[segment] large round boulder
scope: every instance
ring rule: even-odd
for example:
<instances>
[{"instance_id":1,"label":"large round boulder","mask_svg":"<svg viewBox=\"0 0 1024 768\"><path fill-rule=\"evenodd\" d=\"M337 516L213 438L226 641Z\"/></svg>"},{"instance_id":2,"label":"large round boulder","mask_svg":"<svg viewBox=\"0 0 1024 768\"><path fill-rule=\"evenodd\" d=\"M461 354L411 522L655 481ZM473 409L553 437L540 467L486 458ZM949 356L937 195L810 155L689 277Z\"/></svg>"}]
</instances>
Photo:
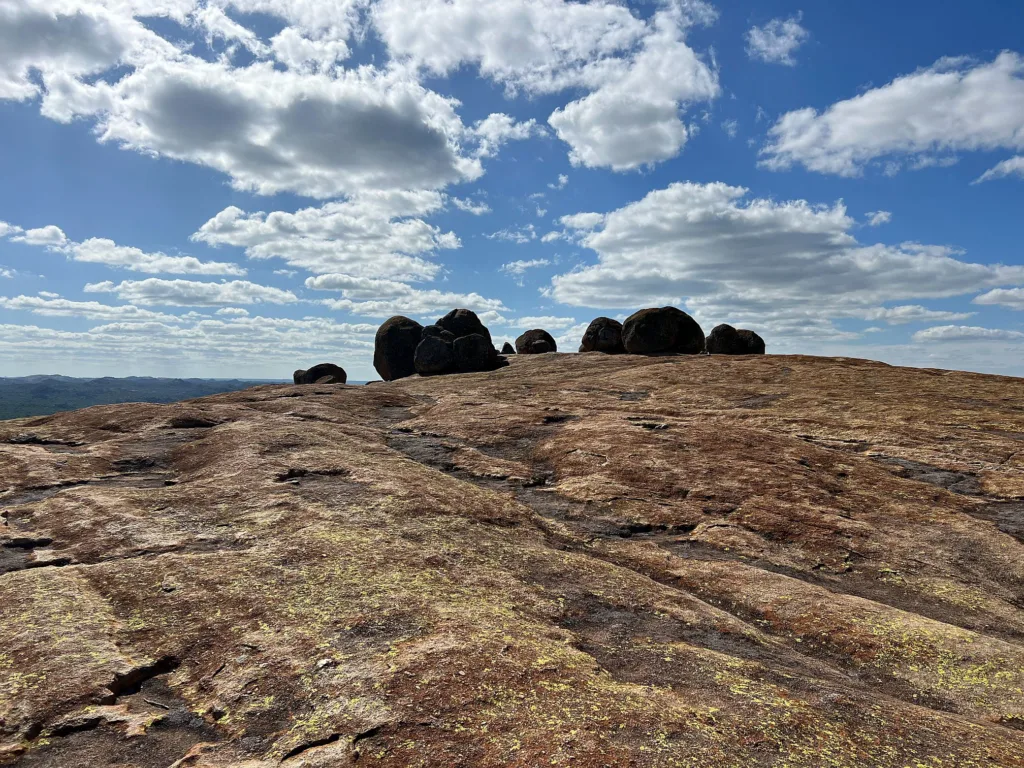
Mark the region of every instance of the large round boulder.
<instances>
[{"instance_id":1,"label":"large round boulder","mask_svg":"<svg viewBox=\"0 0 1024 768\"><path fill-rule=\"evenodd\" d=\"M515 349L507 340L502 347L501 354L504 355L517 354Z\"/></svg>"},{"instance_id":2,"label":"large round boulder","mask_svg":"<svg viewBox=\"0 0 1024 768\"><path fill-rule=\"evenodd\" d=\"M579 351L582 353L587 352L600 352L608 354L625 354L625 348L623 344L622 333L623 327L621 323L613 319L605 317L599 317L592 322L584 334Z\"/></svg>"},{"instance_id":3,"label":"large round boulder","mask_svg":"<svg viewBox=\"0 0 1024 768\"><path fill-rule=\"evenodd\" d=\"M622 333L625 350L630 354L644 355L663 354L699 354L704 351L705 340L703 331L699 325L691 316L675 307L643 309L629 317L623 325Z\"/></svg>"},{"instance_id":4,"label":"large round boulder","mask_svg":"<svg viewBox=\"0 0 1024 768\"><path fill-rule=\"evenodd\" d=\"M498 356L489 337L485 337L481 334L470 334L456 339L453 346L456 370L462 373L476 372L493 370L497 366Z\"/></svg>"},{"instance_id":5,"label":"large round boulder","mask_svg":"<svg viewBox=\"0 0 1024 768\"><path fill-rule=\"evenodd\" d=\"M430 325L423 328L421 339L425 339L431 337L440 339L450 344L454 342L457 336L437 325Z\"/></svg>"},{"instance_id":6,"label":"large round boulder","mask_svg":"<svg viewBox=\"0 0 1024 768\"><path fill-rule=\"evenodd\" d=\"M764 341L759 335L752 331L744 329L737 329L725 323L714 328L707 338L706 343L706 348L709 354L718 355L763 355L766 351L766 346Z\"/></svg>"},{"instance_id":7,"label":"large round boulder","mask_svg":"<svg viewBox=\"0 0 1024 768\"><path fill-rule=\"evenodd\" d=\"M407 377L416 373L415 364L415 352L421 340L423 328L418 322L402 316L395 316L386 321L378 330L375 338L374 367L384 381L391 381Z\"/></svg>"},{"instance_id":8,"label":"large round boulder","mask_svg":"<svg viewBox=\"0 0 1024 768\"><path fill-rule=\"evenodd\" d=\"M547 332L541 329L534 329L526 332L517 339L515 344L517 354L541 354L557 351L557 345L553 337Z\"/></svg>"},{"instance_id":9,"label":"large round boulder","mask_svg":"<svg viewBox=\"0 0 1024 768\"><path fill-rule=\"evenodd\" d=\"M436 326L454 335L455 339L474 334L483 335L491 344L491 336L487 328L473 311L466 309L455 309L437 321Z\"/></svg>"},{"instance_id":10,"label":"large round boulder","mask_svg":"<svg viewBox=\"0 0 1024 768\"><path fill-rule=\"evenodd\" d=\"M414 364L416 372L422 376L442 375L451 372L455 367L455 360L453 343L438 335L428 335L424 333L422 340L415 350Z\"/></svg>"},{"instance_id":11,"label":"large round boulder","mask_svg":"<svg viewBox=\"0 0 1024 768\"><path fill-rule=\"evenodd\" d=\"M298 385L321 384L345 384L347 380L347 374L345 370L335 364L319 364L307 370L297 370L293 375L293 382Z\"/></svg>"}]
</instances>

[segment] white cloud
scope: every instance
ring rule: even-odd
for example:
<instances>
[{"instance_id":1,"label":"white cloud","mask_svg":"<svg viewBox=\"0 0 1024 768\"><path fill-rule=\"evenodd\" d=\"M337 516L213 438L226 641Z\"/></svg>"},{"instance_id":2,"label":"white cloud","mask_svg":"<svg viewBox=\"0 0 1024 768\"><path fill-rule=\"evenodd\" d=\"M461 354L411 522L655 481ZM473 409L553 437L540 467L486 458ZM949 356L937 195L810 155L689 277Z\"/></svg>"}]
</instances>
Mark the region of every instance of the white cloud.
<instances>
[{"instance_id":1,"label":"white cloud","mask_svg":"<svg viewBox=\"0 0 1024 768\"><path fill-rule=\"evenodd\" d=\"M602 225L605 220L605 215L600 213L586 212L561 217L560 222L569 229L578 230L592 230Z\"/></svg>"},{"instance_id":2,"label":"white cloud","mask_svg":"<svg viewBox=\"0 0 1024 768\"><path fill-rule=\"evenodd\" d=\"M471 131L480 143L475 155L485 158L494 156L499 148L509 141L527 139L537 132L538 128L534 119L523 122L516 122L511 116L501 113L492 113L486 118L476 123Z\"/></svg>"},{"instance_id":3,"label":"white cloud","mask_svg":"<svg viewBox=\"0 0 1024 768\"><path fill-rule=\"evenodd\" d=\"M219 316L238 317L246 317L250 315L249 311L245 309L236 307L226 307L216 311L215 314Z\"/></svg>"},{"instance_id":4,"label":"white cloud","mask_svg":"<svg viewBox=\"0 0 1024 768\"><path fill-rule=\"evenodd\" d=\"M547 233L541 237L541 242L545 243L549 243L554 242L561 239L565 239L563 233L555 231Z\"/></svg>"},{"instance_id":5,"label":"white cloud","mask_svg":"<svg viewBox=\"0 0 1024 768\"><path fill-rule=\"evenodd\" d=\"M723 130L731 139L736 137L738 133L739 124L737 120L733 119L722 122L722 127Z\"/></svg>"},{"instance_id":6,"label":"white cloud","mask_svg":"<svg viewBox=\"0 0 1024 768\"><path fill-rule=\"evenodd\" d=\"M877 227L891 222L892 218L892 213L887 211L877 211L867 213L867 225L871 227Z\"/></svg>"},{"instance_id":7,"label":"white cloud","mask_svg":"<svg viewBox=\"0 0 1024 768\"><path fill-rule=\"evenodd\" d=\"M15 278L15 271L4 267L0 267L0 278L11 279Z\"/></svg>"},{"instance_id":8,"label":"white cloud","mask_svg":"<svg viewBox=\"0 0 1024 768\"><path fill-rule=\"evenodd\" d=\"M872 309L860 314L863 319L871 321L884 321L891 325L899 325L917 322L951 321L968 319L977 313L967 312L959 312L930 310L920 305L906 305L893 307Z\"/></svg>"},{"instance_id":9,"label":"white cloud","mask_svg":"<svg viewBox=\"0 0 1024 768\"><path fill-rule=\"evenodd\" d=\"M972 183L976 184L996 179L1014 176L1024 178L1024 155L1019 155L1001 162L991 169L988 170Z\"/></svg>"},{"instance_id":10,"label":"white cloud","mask_svg":"<svg viewBox=\"0 0 1024 768\"><path fill-rule=\"evenodd\" d=\"M709 68L685 42L685 19L670 9L655 14L652 32L644 39L642 47L624 71L609 77L592 93L553 112L548 121L559 137L571 146L570 162L587 167L606 167L616 171L627 171L676 157L688 139L689 132L680 115L681 110L690 103L714 99L720 92L717 74Z\"/></svg>"},{"instance_id":11,"label":"white cloud","mask_svg":"<svg viewBox=\"0 0 1024 768\"><path fill-rule=\"evenodd\" d=\"M208 4L194 10L191 15L192 23L203 31L206 35L208 44L212 44L217 39L239 44L258 56L267 56L270 50L268 46L262 42L255 33L231 19L222 8Z\"/></svg>"},{"instance_id":12,"label":"white cloud","mask_svg":"<svg viewBox=\"0 0 1024 768\"><path fill-rule=\"evenodd\" d=\"M318 208L307 208L295 212L247 213L236 207L228 207L203 225L191 238L215 246L227 245L245 248L248 258L260 260L281 258L290 266L321 274L336 272L361 276L403 280L429 280L439 272L440 266L423 258L435 250L459 248L461 244L455 235L428 224L421 217L444 208L444 198L440 193L429 191L365 192L347 201L330 203Z\"/></svg>"},{"instance_id":13,"label":"white cloud","mask_svg":"<svg viewBox=\"0 0 1024 768\"><path fill-rule=\"evenodd\" d=\"M80 243L69 240L64 232L57 226L51 225L41 228L25 230L7 225L7 232L18 233L11 237L12 241L46 248L51 252L64 254L68 258L78 262L101 264L114 268L122 268L132 271L151 273L243 276L247 271L234 263L216 262L203 262L192 256L170 256L160 252L147 253L137 248L117 245L114 241L103 238L92 238ZM0 229L0 238L5 231Z\"/></svg>"},{"instance_id":14,"label":"white cloud","mask_svg":"<svg viewBox=\"0 0 1024 768\"><path fill-rule=\"evenodd\" d=\"M453 205L458 209L476 216L484 215L493 212L489 205L483 201L478 202L467 199L463 199L451 196L450 200Z\"/></svg>"},{"instance_id":15,"label":"white cloud","mask_svg":"<svg viewBox=\"0 0 1024 768\"><path fill-rule=\"evenodd\" d=\"M776 18L761 27L755 26L748 31L746 36L748 57L756 60L793 66L797 63L792 54L809 38L809 33L801 24L802 14L798 14L787 19Z\"/></svg>"},{"instance_id":16,"label":"white cloud","mask_svg":"<svg viewBox=\"0 0 1024 768\"><path fill-rule=\"evenodd\" d=\"M46 246L56 248L63 246L67 243L67 239L64 233L59 227L53 225L50 225L40 228L26 230L22 233L11 238L12 241L37 246Z\"/></svg>"},{"instance_id":17,"label":"white cloud","mask_svg":"<svg viewBox=\"0 0 1024 768\"><path fill-rule=\"evenodd\" d=\"M858 335L835 327L832 319L870 316L880 305L899 300L948 297L1024 279L1024 267L976 264L957 259L962 253L946 247L906 243L900 246L859 244L851 232L857 225L840 202L830 207L812 205L804 201L747 200L747 190L722 184L677 183L604 216L567 217L568 222L588 225L579 242L598 253L598 263L554 277L547 295L573 307L630 308L685 302L703 321L753 324L783 338L853 339ZM897 319L921 312L917 307L877 310L878 318Z\"/></svg>"},{"instance_id":18,"label":"white cloud","mask_svg":"<svg viewBox=\"0 0 1024 768\"><path fill-rule=\"evenodd\" d=\"M269 303L276 304L286 304L298 302L297 297L292 292L244 281L234 281L217 283L150 278L140 281L123 281L119 285L109 281L85 286L85 291L91 293L113 293L123 300L145 305L188 306L208 307L241 304Z\"/></svg>"},{"instance_id":19,"label":"white cloud","mask_svg":"<svg viewBox=\"0 0 1024 768\"><path fill-rule=\"evenodd\" d=\"M504 272L509 275L520 276L530 269L550 265L550 261L546 259L535 259L531 260L519 260L507 263L502 266L500 271Z\"/></svg>"},{"instance_id":20,"label":"white cloud","mask_svg":"<svg viewBox=\"0 0 1024 768\"><path fill-rule=\"evenodd\" d=\"M23 230L19 227L15 226L3 221L0 221L0 238L6 237L13 234L20 234Z\"/></svg>"},{"instance_id":21,"label":"white cloud","mask_svg":"<svg viewBox=\"0 0 1024 768\"><path fill-rule=\"evenodd\" d=\"M979 305L993 305L1006 307L1018 311L1024 311L1024 288L1019 288L1003 289L1001 288L992 290L975 298L972 303Z\"/></svg>"},{"instance_id":22,"label":"white cloud","mask_svg":"<svg viewBox=\"0 0 1024 768\"><path fill-rule=\"evenodd\" d=\"M575 318L560 317L554 316L528 316L507 321L506 326L511 328L524 329L533 329L537 328L550 331L555 330L562 330L570 328L576 324Z\"/></svg>"},{"instance_id":23,"label":"white cloud","mask_svg":"<svg viewBox=\"0 0 1024 768\"><path fill-rule=\"evenodd\" d=\"M534 225L530 224L516 229L506 228L485 236L489 239L506 241L521 245L526 244L537 238Z\"/></svg>"},{"instance_id":24,"label":"white cloud","mask_svg":"<svg viewBox=\"0 0 1024 768\"><path fill-rule=\"evenodd\" d=\"M560 174L556 183L550 183L546 186L551 189L556 190L564 189L567 185L569 181L569 177L564 174Z\"/></svg>"},{"instance_id":25,"label":"white cloud","mask_svg":"<svg viewBox=\"0 0 1024 768\"><path fill-rule=\"evenodd\" d=\"M53 299L60 298L60 294L52 292L40 291L38 295L45 299Z\"/></svg>"},{"instance_id":26,"label":"white cloud","mask_svg":"<svg viewBox=\"0 0 1024 768\"><path fill-rule=\"evenodd\" d=\"M1018 341L1024 339L1024 333L1013 331L980 327L947 325L925 329L914 334L912 339L916 342L952 342L975 341Z\"/></svg>"},{"instance_id":27,"label":"white cloud","mask_svg":"<svg viewBox=\"0 0 1024 768\"><path fill-rule=\"evenodd\" d=\"M853 176L860 175L870 161L907 156L912 162L937 153L1024 149L1024 56L1006 51L987 64L967 59L944 59L927 68L899 78L886 85L833 105L820 114L812 107L784 114L771 129L769 143L762 149L763 165L774 170L787 169L797 164L817 172Z\"/></svg>"},{"instance_id":28,"label":"white cloud","mask_svg":"<svg viewBox=\"0 0 1024 768\"><path fill-rule=\"evenodd\" d=\"M73 301L57 297L53 294L41 295L37 297L21 296L12 298L0 297L0 308L16 311L26 311L40 316L59 317L77 317L92 320L119 321L123 322L156 321L173 322L178 321L176 317L143 309L130 305L113 306L95 302L87 302Z\"/></svg>"}]
</instances>

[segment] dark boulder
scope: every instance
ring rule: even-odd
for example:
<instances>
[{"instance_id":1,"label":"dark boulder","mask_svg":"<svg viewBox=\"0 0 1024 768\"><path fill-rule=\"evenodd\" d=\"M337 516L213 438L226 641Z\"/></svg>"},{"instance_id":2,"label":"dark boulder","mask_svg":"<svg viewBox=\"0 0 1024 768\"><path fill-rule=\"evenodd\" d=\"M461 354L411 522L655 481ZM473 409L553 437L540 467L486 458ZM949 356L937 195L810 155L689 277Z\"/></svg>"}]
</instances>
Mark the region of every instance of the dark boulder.
<instances>
[{"instance_id":1,"label":"dark boulder","mask_svg":"<svg viewBox=\"0 0 1024 768\"><path fill-rule=\"evenodd\" d=\"M541 354L557 351L557 345L553 337L547 332L541 329L528 330L516 340L516 350L517 354Z\"/></svg>"},{"instance_id":2,"label":"dark boulder","mask_svg":"<svg viewBox=\"0 0 1024 768\"><path fill-rule=\"evenodd\" d=\"M706 343L706 348L709 354L728 355L765 355L766 347L764 340L757 334L749 330L737 329L725 323L714 328L707 338Z\"/></svg>"},{"instance_id":3,"label":"dark boulder","mask_svg":"<svg viewBox=\"0 0 1024 768\"><path fill-rule=\"evenodd\" d=\"M506 341L503 346L501 350L501 354L504 355L516 354L516 350L510 343Z\"/></svg>"},{"instance_id":4,"label":"dark boulder","mask_svg":"<svg viewBox=\"0 0 1024 768\"><path fill-rule=\"evenodd\" d=\"M704 334L698 323L688 314L674 307L643 309L629 317L624 323L622 334L625 350L630 354L646 355L655 354L700 354L704 349L705 341Z\"/></svg>"},{"instance_id":5,"label":"dark boulder","mask_svg":"<svg viewBox=\"0 0 1024 768\"><path fill-rule=\"evenodd\" d=\"M475 313L467 309L455 309L437 321L436 326L451 333L456 339L473 334L483 335L491 344L491 336L488 329L483 324Z\"/></svg>"},{"instance_id":6,"label":"dark boulder","mask_svg":"<svg viewBox=\"0 0 1024 768\"><path fill-rule=\"evenodd\" d=\"M583 337L579 352L600 352L608 354L625 354L622 335L623 325L612 318L600 317L592 321Z\"/></svg>"},{"instance_id":7,"label":"dark boulder","mask_svg":"<svg viewBox=\"0 0 1024 768\"><path fill-rule=\"evenodd\" d=\"M440 375L452 372L455 367L455 360L453 344L439 335L428 335L424 331L424 337L415 350L414 364L416 372L422 376Z\"/></svg>"},{"instance_id":8,"label":"dark boulder","mask_svg":"<svg viewBox=\"0 0 1024 768\"><path fill-rule=\"evenodd\" d=\"M319 364L307 370L299 370L294 373L293 378L294 383L298 385L321 384L345 384L347 381L347 373L341 367L331 364Z\"/></svg>"},{"instance_id":9,"label":"dark boulder","mask_svg":"<svg viewBox=\"0 0 1024 768\"><path fill-rule=\"evenodd\" d=\"M378 330L375 339L374 366L384 381L391 381L407 377L415 374L415 352L421 340L423 328L418 322L402 316L395 316L386 321Z\"/></svg>"},{"instance_id":10,"label":"dark boulder","mask_svg":"<svg viewBox=\"0 0 1024 768\"><path fill-rule=\"evenodd\" d=\"M476 372L492 370L498 366L498 356L489 337L485 337L481 334L470 334L456 339L453 346L456 368L460 373Z\"/></svg>"},{"instance_id":11,"label":"dark boulder","mask_svg":"<svg viewBox=\"0 0 1024 768\"><path fill-rule=\"evenodd\" d=\"M423 328L421 339L425 339L431 337L440 339L450 344L454 342L457 336L437 325L431 325Z\"/></svg>"}]
</instances>

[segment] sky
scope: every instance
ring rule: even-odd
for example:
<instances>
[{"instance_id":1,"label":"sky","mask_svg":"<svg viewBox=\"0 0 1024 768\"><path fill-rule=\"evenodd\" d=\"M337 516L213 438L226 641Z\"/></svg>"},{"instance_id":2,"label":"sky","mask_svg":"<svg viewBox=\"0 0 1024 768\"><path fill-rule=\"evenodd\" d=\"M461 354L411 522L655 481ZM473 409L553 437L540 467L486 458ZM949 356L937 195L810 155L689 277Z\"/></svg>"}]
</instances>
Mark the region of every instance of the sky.
<instances>
[{"instance_id":1,"label":"sky","mask_svg":"<svg viewBox=\"0 0 1024 768\"><path fill-rule=\"evenodd\" d=\"M769 353L863 357L898 364L1024 376L1024 11L1017 0L941 3L655 0L628 2L518 0L0 0L0 377L40 374L281 379L321 361L341 364L353 380L372 380L373 335L385 318L399 313L429 324L456 306L478 311L499 344L537 326L551 331L563 351L575 351L588 322L599 315L623 319L639 308L672 304L691 312L707 333L720 322L753 329L765 338Z\"/></svg>"}]
</instances>

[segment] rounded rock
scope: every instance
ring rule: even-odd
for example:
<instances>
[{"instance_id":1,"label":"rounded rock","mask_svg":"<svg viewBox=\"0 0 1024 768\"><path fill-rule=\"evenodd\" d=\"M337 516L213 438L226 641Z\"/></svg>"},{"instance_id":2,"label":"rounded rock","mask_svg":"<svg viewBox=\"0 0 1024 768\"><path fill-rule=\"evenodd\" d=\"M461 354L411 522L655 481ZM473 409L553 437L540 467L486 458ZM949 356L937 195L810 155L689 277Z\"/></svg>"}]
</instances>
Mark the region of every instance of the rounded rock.
<instances>
[{"instance_id":1,"label":"rounded rock","mask_svg":"<svg viewBox=\"0 0 1024 768\"><path fill-rule=\"evenodd\" d=\"M608 354L625 354L625 348L623 344L622 331L623 327L621 323L613 319L605 317L600 317L593 320L585 333L579 350L581 353L588 352L600 352Z\"/></svg>"},{"instance_id":2,"label":"rounded rock","mask_svg":"<svg viewBox=\"0 0 1024 768\"><path fill-rule=\"evenodd\" d=\"M421 339L425 339L429 337L437 338L447 342L448 344L455 342L455 335L437 325L430 325L423 328Z\"/></svg>"},{"instance_id":3,"label":"rounded rock","mask_svg":"<svg viewBox=\"0 0 1024 768\"><path fill-rule=\"evenodd\" d=\"M319 364L307 370L297 370L293 376L294 383L299 385L320 384L345 384L347 381L347 374L343 368L333 364Z\"/></svg>"},{"instance_id":4,"label":"rounded rock","mask_svg":"<svg viewBox=\"0 0 1024 768\"><path fill-rule=\"evenodd\" d=\"M454 309L434 324L452 334L456 339L473 334L483 335L491 344L491 336L489 331L479 318L473 311L466 309Z\"/></svg>"},{"instance_id":5,"label":"rounded rock","mask_svg":"<svg viewBox=\"0 0 1024 768\"><path fill-rule=\"evenodd\" d=\"M669 354L683 354L696 355L703 352L705 344L704 334L698 323L688 314L674 307L644 309L627 318L623 326L622 337L626 353L640 355Z\"/></svg>"},{"instance_id":6,"label":"rounded rock","mask_svg":"<svg viewBox=\"0 0 1024 768\"><path fill-rule=\"evenodd\" d=\"M506 341L503 346L501 350L501 354L504 355L516 354L516 350L510 343Z\"/></svg>"},{"instance_id":7,"label":"rounded rock","mask_svg":"<svg viewBox=\"0 0 1024 768\"><path fill-rule=\"evenodd\" d=\"M424 334L424 337L416 349L414 359L415 371L422 376L442 375L451 372L455 367L455 360L453 344L438 336Z\"/></svg>"},{"instance_id":8,"label":"rounded rock","mask_svg":"<svg viewBox=\"0 0 1024 768\"><path fill-rule=\"evenodd\" d=\"M463 373L486 371L494 368L498 357L490 339L480 334L470 334L456 339L453 346L456 370Z\"/></svg>"},{"instance_id":9,"label":"rounded rock","mask_svg":"<svg viewBox=\"0 0 1024 768\"><path fill-rule=\"evenodd\" d=\"M714 328L707 338L706 347L708 353L714 355L765 355L766 347L764 340L757 334L752 331L744 329L737 329L725 323Z\"/></svg>"},{"instance_id":10,"label":"rounded rock","mask_svg":"<svg viewBox=\"0 0 1024 768\"><path fill-rule=\"evenodd\" d=\"M542 354L557 351L557 345L553 337L547 332L541 329L534 329L526 332L517 339L515 344L517 354Z\"/></svg>"},{"instance_id":11,"label":"rounded rock","mask_svg":"<svg viewBox=\"0 0 1024 768\"><path fill-rule=\"evenodd\" d=\"M384 381L391 381L415 375L415 352L421 340L423 328L418 322L402 316L394 316L380 326L375 337L374 366Z\"/></svg>"}]
</instances>

